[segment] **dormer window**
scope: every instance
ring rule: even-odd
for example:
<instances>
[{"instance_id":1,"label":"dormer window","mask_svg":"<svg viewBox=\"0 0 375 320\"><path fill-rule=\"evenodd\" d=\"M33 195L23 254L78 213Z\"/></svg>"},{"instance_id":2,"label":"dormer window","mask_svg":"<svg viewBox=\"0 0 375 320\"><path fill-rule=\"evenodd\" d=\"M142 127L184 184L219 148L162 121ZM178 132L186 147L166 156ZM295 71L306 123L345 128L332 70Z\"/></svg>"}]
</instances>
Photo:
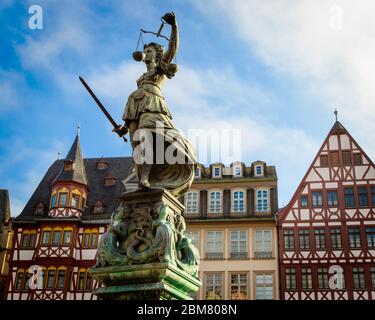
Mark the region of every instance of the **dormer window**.
<instances>
[{"instance_id":1,"label":"dormer window","mask_svg":"<svg viewBox=\"0 0 375 320\"><path fill-rule=\"evenodd\" d=\"M264 174L263 169L263 165L256 165L255 168L255 176L263 176Z\"/></svg>"},{"instance_id":2,"label":"dormer window","mask_svg":"<svg viewBox=\"0 0 375 320\"><path fill-rule=\"evenodd\" d=\"M73 161L69 160L65 160L64 163L64 171L72 171L73 169Z\"/></svg>"},{"instance_id":3,"label":"dormer window","mask_svg":"<svg viewBox=\"0 0 375 320\"><path fill-rule=\"evenodd\" d=\"M104 185L107 186L111 186L115 185L116 179L115 177L108 177L104 179Z\"/></svg>"},{"instance_id":4,"label":"dormer window","mask_svg":"<svg viewBox=\"0 0 375 320\"><path fill-rule=\"evenodd\" d=\"M40 203L36 206L34 214L37 215L43 215L44 211L44 207L45 207L43 203Z\"/></svg>"},{"instance_id":5,"label":"dormer window","mask_svg":"<svg viewBox=\"0 0 375 320\"><path fill-rule=\"evenodd\" d=\"M107 169L108 165L108 162L104 161L105 160L101 160L97 162L96 167L99 170L103 170Z\"/></svg>"},{"instance_id":6,"label":"dormer window","mask_svg":"<svg viewBox=\"0 0 375 320\"><path fill-rule=\"evenodd\" d=\"M221 167L213 167L213 177L216 178L221 178Z\"/></svg>"},{"instance_id":7,"label":"dormer window","mask_svg":"<svg viewBox=\"0 0 375 320\"><path fill-rule=\"evenodd\" d=\"M95 201L93 209L94 214L95 213L103 213L104 211L104 205L100 200L96 200L98 201Z\"/></svg>"},{"instance_id":8,"label":"dormer window","mask_svg":"<svg viewBox=\"0 0 375 320\"><path fill-rule=\"evenodd\" d=\"M199 167L197 167L195 171L195 178L201 178L201 168Z\"/></svg>"},{"instance_id":9,"label":"dormer window","mask_svg":"<svg viewBox=\"0 0 375 320\"><path fill-rule=\"evenodd\" d=\"M241 177L242 175L242 170L241 166L234 166L233 169L233 176L237 177Z\"/></svg>"}]
</instances>

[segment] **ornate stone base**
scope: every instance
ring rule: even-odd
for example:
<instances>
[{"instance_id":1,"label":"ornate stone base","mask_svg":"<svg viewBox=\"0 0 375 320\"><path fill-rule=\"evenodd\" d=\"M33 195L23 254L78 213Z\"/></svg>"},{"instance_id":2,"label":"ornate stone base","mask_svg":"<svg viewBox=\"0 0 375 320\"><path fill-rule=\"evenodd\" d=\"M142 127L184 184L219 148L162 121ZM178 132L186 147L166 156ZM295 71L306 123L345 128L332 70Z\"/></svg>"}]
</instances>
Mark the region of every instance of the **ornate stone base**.
<instances>
[{"instance_id":1,"label":"ornate stone base","mask_svg":"<svg viewBox=\"0 0 375 320\"><path fill-rule=\"evenodd\" d=\"M91 268L90 272L94 278L105 286L97 289L94 293L99 299L108 300L191 300L190 294L195 293L201 285L201 282L175 266L167 263L152 263L147 264L128 266L120 266L100 268Z\"/></svg>"},{"instance_id":2,"label":"ornate stone base","mask_svg":"<svg viewBox=\"0 0 375 320\"><path fill-rule=\"evenodd\" d=\"M186 227L182 214L184 207L174 196L164 189L153 189L151 190L138 190L134 192L125 193L120 196L118 206L112 216L112 220L107 232L100 238L96 267L89 269L92 275L102 286L94 292L100 299L128 300L133 299L153 300L168 299L178 299L187 300L191 299L190 295L198 290L201 285L201 281L198 277L199 253L184 232Z\"/></svg>"}]
</instances>

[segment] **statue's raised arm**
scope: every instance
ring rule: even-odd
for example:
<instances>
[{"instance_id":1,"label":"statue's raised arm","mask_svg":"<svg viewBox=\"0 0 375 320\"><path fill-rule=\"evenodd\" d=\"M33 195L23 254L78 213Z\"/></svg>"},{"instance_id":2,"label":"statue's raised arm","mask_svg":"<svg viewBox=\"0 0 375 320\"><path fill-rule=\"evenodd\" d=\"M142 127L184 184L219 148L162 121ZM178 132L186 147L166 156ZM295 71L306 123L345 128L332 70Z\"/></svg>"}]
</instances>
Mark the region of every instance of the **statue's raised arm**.
<instances>
[{"instance_id":1,"label":"statue's raised arm","mask_svg":"<svg viewBox=\"0 0 375 320\"><path fill-rule=\"evenodd\" d=\"M177 23L175 14L172 12L165 14L162 18L162 20L166 22L167 24L171 25L171 34L169 42L167 51L164 54L162 60L168 64L170 64L175 56L177 52L179 44L178 26Z\"/></svg>"}]
</instances>

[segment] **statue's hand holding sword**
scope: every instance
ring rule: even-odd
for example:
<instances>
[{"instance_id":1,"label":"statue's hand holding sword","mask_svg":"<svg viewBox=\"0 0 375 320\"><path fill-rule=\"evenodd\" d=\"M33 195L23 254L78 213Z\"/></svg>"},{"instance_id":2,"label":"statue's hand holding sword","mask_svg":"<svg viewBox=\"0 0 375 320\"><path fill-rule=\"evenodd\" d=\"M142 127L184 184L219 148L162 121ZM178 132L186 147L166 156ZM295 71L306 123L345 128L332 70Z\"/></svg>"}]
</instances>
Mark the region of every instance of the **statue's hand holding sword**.
<instances>
[{"instance_id":1,"label":"statue's hand holding sword","mask_svg":"<svg viewBox=\"0 0 375 320\"><path fill-rule=\"evenodd\" d=\"M128 133L128 129L126 126L117 124L100 101L96 96L88 85L82 77L79 77L79 79L89 93L108 119L110 121L114 128L112 131L116 133L121 137L123 138L126 143L127 139L123 136Z\"/></svg>"}]
</instances>

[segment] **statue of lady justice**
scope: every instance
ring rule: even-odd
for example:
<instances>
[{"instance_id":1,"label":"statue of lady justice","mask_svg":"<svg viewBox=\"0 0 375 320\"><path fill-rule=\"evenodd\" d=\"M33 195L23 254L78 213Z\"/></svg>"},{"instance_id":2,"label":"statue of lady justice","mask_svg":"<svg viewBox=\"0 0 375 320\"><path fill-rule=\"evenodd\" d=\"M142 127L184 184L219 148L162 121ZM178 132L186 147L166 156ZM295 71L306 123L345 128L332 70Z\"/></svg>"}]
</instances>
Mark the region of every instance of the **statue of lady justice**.
<instances>
[{"instance_id":1,"label":"statue of lady justice","mask_svg":"<svg viewBox=\"0 0 375 320\"><path fill-rule=\"evenodd\" d=\"M192 146L173 125L172 117L165 99L160 92L166 78L171 79L177 71L177 65L172 63L178 49L179 39L177 22L174 12L163 15L162 20L171 26L171 35L166 53L162 45L152 42L144 45L143 53L136 51L133 55L135 60L142 61L146 64L147 70L137 81L137 89L129 97L123 115L124 125L120 125L113 130L121 137L129 131L133 152L133 160L141 188L165 188L177 197L185 193L189 188L194 178L196 160ZM152 133L152 144L146 143L146 148L152 148L152 163L136 163L135 158L135 151L141 142L137 137L137 130L146 130ZM182 155L183 162L173 163L168 163L167 150L172 143L175 149L173 154ZM163 162L156 161L156 154L161 146L164 151ZM163 140L163 146L155 142ZM160 124L164 125L160 132ZM145 150L146 153L151 150Z\"/></svg>"}]
</instances>

